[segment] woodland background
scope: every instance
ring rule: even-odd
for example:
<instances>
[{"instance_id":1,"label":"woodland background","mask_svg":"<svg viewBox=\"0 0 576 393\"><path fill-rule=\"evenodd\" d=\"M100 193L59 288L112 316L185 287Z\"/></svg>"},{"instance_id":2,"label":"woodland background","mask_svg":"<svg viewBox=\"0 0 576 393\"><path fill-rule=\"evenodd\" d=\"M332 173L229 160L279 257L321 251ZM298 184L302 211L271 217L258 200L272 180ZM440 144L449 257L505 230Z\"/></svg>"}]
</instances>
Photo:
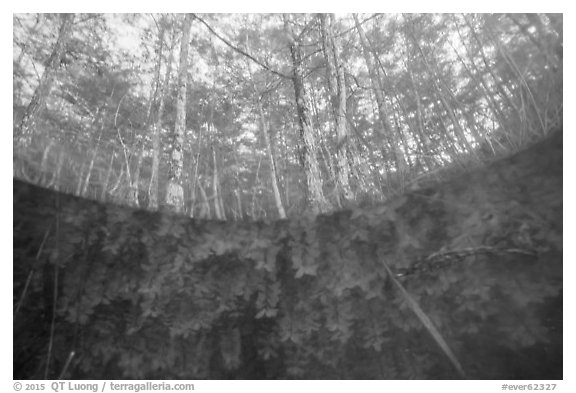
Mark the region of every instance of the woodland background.
<instances>
[{"instance_id":1,"label":"woodland background","mask_svg":"<svg viewBox=\"0 0 576 393\"><path fill-rule=\"evenodd\" d=\"M563 107L562 14L62 14L14 14L14 188L14 378L283 379L405 379L409 378L562 379L562 123Z\"/></svg>"},{"instance_id":2,"label":"woodland background","mask_svg":"<svg viewBox=\"0 0 576 393\"><path fill-rule=\"evenodd\" d=\"M383 201L416 184L426 173L441 177L444 167L463 168L528 144L562 124L562 16L557 14L503 14L311 15L256 14L178 15L42 15L14 15L14 175L34 183L102 201L112 201L154 210L168 204L192 217L226 219L299 216L303 211L326 212L348 206Z\"/></svg>"}]
</instances>

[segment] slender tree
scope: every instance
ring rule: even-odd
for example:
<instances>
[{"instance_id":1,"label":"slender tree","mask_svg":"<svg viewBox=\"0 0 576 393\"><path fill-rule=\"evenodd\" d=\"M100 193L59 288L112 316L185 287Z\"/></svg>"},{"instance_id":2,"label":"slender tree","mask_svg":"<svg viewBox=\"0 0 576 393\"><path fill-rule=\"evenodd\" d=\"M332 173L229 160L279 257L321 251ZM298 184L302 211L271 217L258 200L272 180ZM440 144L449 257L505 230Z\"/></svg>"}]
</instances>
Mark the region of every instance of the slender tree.
<instances>
[{"instance_id":1,"label":"slender tree","mask_svg":"<svg viewBox=\"0 0 576 393\"><path fill-rule=\"evenodd\" d=\"M294 89L296 106L300 128L300 139L302 143L300 155L306 178L306 191L308 206L316 213L325 212L331 210L331 204L324 196L321 172L317 159L316 146L316 142L310 117L310 111L304 81L304 66L302 56L302 34L298 35L294 34L290 25L289 17L284 14L284 26L289 42L289 46L292 62L292 81Z\"/></svg>"},{"instance_id":2,"label":"slender tree","mask_svg":"<svg viewBox=\"0 0 576 393\"><path fill-rule=\"evenodd\" d=\"M247 58L245 58L246 66L250 76L250 81L258 113L259 122L263 137L266 151L269 160L270 170L270 178L276 209L280 218L283 219L287 218L278 183L277 166L275 157L270 138L270 129L268 121L264 111L263 103L264 95L260 92L251 68L251 64ZM246 45L248 48L248 39L246 39Z\"/></svg>"},{"instance_id":3,"label":"slender tree","mask_svg":"<svg viewBox=\"0 0 576 393\"><path fill-rule=\"evenodd\" d=\"M349 140L348 136L346 116L346 83L344 63L340 57L340 50L333 30L335 22L334 14L320 14L321 31L323 51L326 64L327 74L327 81L337 137L337 170L338 182L342 194L346 200L350 201L355 198L349 183L350 170L347 156Z\"/></svg>"},{"instance_id":4,"label":"slender tree","mask_svg":"<svg viewBox=\"0 0 576 393\"><path fill-rule=\"evenodd\" d=\"M157 49L158 53L157 70L155 74L157 79L156 90L158 94L157 100L159 101L155 120L152 126L152 152L153 158L151 174L151 178L148 191L149 199L149 206L153 209L158 209L158 178L161 152L162 148L160 142L160 137L165 105L165 101L168 90L172 68L175 37L172 35L171 40L171 44L169 48L169 54L166 67L164 82L160 84L160 67L164 43L165 25L167 22L165 17L162 17L159 22L159 33Z\"/></svg>"},{"instance_id":5,"label":"slender tree","mask_svg":"<svg viewBox=\"0 0 576 393\"><path fill-rule=\"evenodd\" d=\"M176 107L176 119L172 141L172 151L170 163L169 176L166 198L167 205L177 212L182 212L184 207L184 196L182 183L183 161L183 145L186 122L186 102L188 67L188 53L190 29L193 19L193 14L186 14L182 29L182 38L180 52L180 61L178 73L178 93Z\"/></svg>"},{"instance_id":6,"label":"slender tree","mask_svg":"<svg viewBox=\"0 0 576 393\"><path fill-rule=\"evenodd\" d=\"M16 144L22 147L29 145L34 135L37 121L44 108L48 96L51 90L56 73L61 63L66 47L66 45L72 33L72 27L74 19L74 14L60 14L61 23L56 43L48 60L43 74L37 87L34 92L31 100L16 132L15 139Z\"/></svg>"},{"instance_id":7,"label":"slender tree","mask_svg":"<svg viewBox=\"0 0 576 393\"><path fill-rule=\"evenodd\" d=\"M270 164L270 174L275 203L278 214L281 219L285 219L287 217L285 211L278 186L277 177L276 160L272 148L270 139L268 121L267 123L260 96L257 99L257 107L260 120L260 125L266 146L266 150Z\"/></svg>"}]
</instances>

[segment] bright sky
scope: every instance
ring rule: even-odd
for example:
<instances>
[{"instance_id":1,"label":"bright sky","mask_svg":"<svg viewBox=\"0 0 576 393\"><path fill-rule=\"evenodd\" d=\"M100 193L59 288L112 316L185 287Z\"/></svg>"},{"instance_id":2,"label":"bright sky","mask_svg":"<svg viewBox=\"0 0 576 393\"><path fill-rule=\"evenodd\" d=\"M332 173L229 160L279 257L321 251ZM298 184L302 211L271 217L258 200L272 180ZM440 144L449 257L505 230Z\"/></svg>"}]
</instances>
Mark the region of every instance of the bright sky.
<instances>
[{"instance_id":1,"label":"bright sky","mask_svg":"<svg viewBox=\"0 0 576 393\"><path fill-rule=\"evenodd\" d=\"M140 55L142 51L140 47L141 40L140 35L142 29L146 27L146 22L152 22L147 18L138 18L137 20L138 25L132 25L123 21L121 14L106 14L105 17L107 20L109 28L110 27L116 38L116 50L131 52L136 55Z\"/></svg>"}]
</instances>

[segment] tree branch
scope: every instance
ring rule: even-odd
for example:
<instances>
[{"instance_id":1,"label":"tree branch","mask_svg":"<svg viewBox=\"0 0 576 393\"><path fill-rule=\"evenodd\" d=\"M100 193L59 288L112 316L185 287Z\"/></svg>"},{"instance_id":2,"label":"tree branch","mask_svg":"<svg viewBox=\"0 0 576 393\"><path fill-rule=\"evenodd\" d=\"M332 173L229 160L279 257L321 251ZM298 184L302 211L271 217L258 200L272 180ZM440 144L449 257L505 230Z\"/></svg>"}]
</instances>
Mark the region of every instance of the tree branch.
<instances>
[{"instance_id":1,"label":"tree branch","mask_svg":"<svg viewBox=\"0 0 576 393\"><path fill-rule=\"evenodd\" d=\"M244 56L245 56L257 64L261 67L274 74L283 78L287 79L291 79L291 76L286 75L269 67L269 66L263 63L251 55L247 53L241 49L235 46L219 34L206 22L201 18L198 15L194 14L195 18L199 20L202 24L206 26L208 30L230 48Z\"/></svg>"}]
</instances>

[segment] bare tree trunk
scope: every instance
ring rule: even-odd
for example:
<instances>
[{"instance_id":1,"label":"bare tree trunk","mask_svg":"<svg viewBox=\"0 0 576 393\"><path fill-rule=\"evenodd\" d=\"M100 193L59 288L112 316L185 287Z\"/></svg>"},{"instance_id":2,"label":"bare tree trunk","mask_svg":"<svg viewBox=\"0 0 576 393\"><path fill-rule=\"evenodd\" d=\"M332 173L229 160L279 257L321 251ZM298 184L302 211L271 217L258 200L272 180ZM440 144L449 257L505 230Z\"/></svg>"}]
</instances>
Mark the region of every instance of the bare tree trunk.
<instances>
[{"instance_id":1,"label":"bare tree trunk","mask_svg":"<svg viewBox=\"0 0 576 393\"><path fill-rule=\"evenodd\" d=\"M156 210L158 207L158 179L159 157L160 144L159 141L159 130L157 126L160 116L156 116L156 121L153 121L152 109L158 98L159 92L161 88L160 83L161 68L163 53L165 28L164 17L162 16L158 24L158 37L156 50L157 60L155 65L154 76L148 105L147 122L147 127L151 126L152 138L152 153L153 159L148 193L149 199L149 208ZM167 67L171 67L168 63Z\"/></svg>"},{"instance_id":2,"label":"bare tree trunk","mask_svg":"<svg viewBox=\"0 0 576 393\"><path fill-rule=\"evenodd\" d=\"M269 159L271 184L273 192L276 209L280 218L283 219L287 218L282 200L278 184L278 179L276 161L270 139L270 128L263 110L262 99L262 95L257 86L250 67L250 64L246 58L246 65L250 74L259 116L261 129L263 134L266 151ZM237 193L237 196L240 209L241 207L239 196ZM248 48L248 39L245 44Z\"/></svg>"},{"instance_id":3,"label":"bare tree trunk","mask_svg":"<svg viewBox=\"0 0 576 393\"><path fill-rule=\"evenodd\" d=\"M102 119L101 121L99 134L92 155L84 183L80 196L85 197L87 193L93 167L94 167L94 163L98 154L99 147L102 134L104 127L104 120Z\"/></svg>"},{"instance_id":4,"label":"bare tree trunk","mask_svg":"<svg viewBox=\"0 0 576 393\"><path fill-rule=\"evenodd\" d=\"M269 133L269 128L267 124L262 105L261 100L257 98L257 103L262 131L266 147L267 154L269 158L270 164L270 173L272 186L275 202L276 207L280 218L283 219L287 218L285 211L282 201L278 185L277 178L277 173L275 160L271 145Z\"/></svg>"},{"instance_id":5,"label":"bare tree trunk","mask_svg":"<svg viewBox=\"0 0 576 393\"><path fill-rule=\"evenodd\" d=\"M331 204L325 197L323 191L321 173L317 158L316 145L309 113L309 104L307 101L304 80L304 74L300 42L301 37L295 40L295 35L289 30L287 17L284 22L287 34L290 41L289 47L291 55L293 68L292 80L294 88L296 105L300 127L300 138L302 142L301 155L301 164L303 165L306 178L306 186L307 202L313 213L320 213L329 211L331 208Z\"/></svg>"},{"instance_id":6,"label":"bare tree trunk","mask_svg":"<svg viewBox=\"0 0 576 393\"><path fill-rule=\"evenodd\" d=\"M192 219L195 215L194 209L197 204L197 197L196 192L197 186L200 186L199 174L198 173L199 166L202 148L203 136L203 131L202 133L203 128L201 127L199 130L199 134L196 147L197 149L194 165L193 176L192 174L190 184L191 201L191 205L189 214Z\"/></svg>"},{"instance_id":7,"label":"bare tree trunk","mask_svg":"<svg viewBox=\"0 0 576 393\"><path fill-rule=\"evenodd\" d=\"M77 177L78 179L77 186L74 195L79 196L81 196L83 180L82 182L82 175L84 170L85 164L85 162L82 162L80 169L80 171Z\"/></svg>"},{"instance_id":8,"label":"bare tree trunk","mask_svg":"<svg viewBox=\"0 0 576 393\"><path fill-rule=\"evenodd\" d=\"M140 203L139 199L140 188L139 184L140 182L140 178L141 168L144 156L144 145L142 145L139 151L138 158L135 171L134 176L131 183L130 196L129 203L136 207L140 207Z\"/></svg>"},{"instance_id":9,"label":"bare tree trunk","mask_svg":"<svg viewBox=\"0 0 576 393\"><path fill-rule=\"evenodd\" d=\"M242 192L238 189L237 188L234 192L236 205L234 218L236 219L234 220L240 220L242 219L244 214L242 204L240 193Z\"/></svg>"},{"instance_id":10,"label":"bare tree trunk","mask_svg":"<svg viewBox=\"0 0 576 393\"><path fill-rule=\"evenodd\" d=\"M160 142L160 134L162 127L162 122L165 103L165 98L167 94L171 74L173 59L173 49L175 40L173 34L169 51L169 57L166 66L166 70L164 79L159 96L159 103L155 121L153 127L153 135L152 139L153 145L153 159L150 184L148 191L150 208L154 209L158 209L158 190L159 188L158 181L160 158L162 148ZM163 40L164 30L162 28L159 39ZM158 64L159 65L161 61L162 54L160 49ZM163 47L160 43L158 47ZM160 83L159 78L157 83ZM159 70L157 76L159 77Z\"/></svg>"},{"instance_id":11,"label":"bare tree trunk","mask_svg":"<svg viewBox=\"0 0 576 393\"><path fill-rule=\"evenodd\" d=\"M215 149L212 146L213 164L213 183L212 181L214 203L214 207L216 218L220 220L226 220L223 203L221 197L221 193L219 181L216 153Z\"/></svg>"},{"instance_id":12,"label":"bare tree trunk","mask_svg":"<svg viewBox=\"0 0 576 393\"><path fill-rule=\"evenodd\" d=\"M47 165L49 154L52 147L54 143L54 139L49 139L49 140L44 149L41 163L40 170L41 174L39 182L40 185L45 185L48 180L48 175L49 171Z\"/></svg>"},{"instance_id":13,"label":"bare tree trunk","mask_svg":"<svg viewBox=\"0 0 576 393\"><path fill-rule=\"evenodd\" d=\"M158 26L158 34L157 45L155 51L157 59L154 68L154 78L152 81L150 93L147 108L146 119L147 125L148 125L154 122L152 121L153 115L152 110L158 98L159 93L161 88L160 80L161 74L161 67L163 55L165 29L164 17L162 16L157 24Z\"/></svg>"},{"instance_id":14,"label":"bare tree trunk","mask_svg":"<svg viewBox=\"0 0 576 393\"><path fill-rule=\"evenodd\" d=\"M209 200L205 191L205 190L200 181L199 180L198 185L202 198L201 207L201 211L199 217L205 219L212 219L211 209L210 207Z\"/></svg>"},{"instance_id":15,"label":"bare tree trunk","mask_svg":"<svg viewBox=\"0 0 576 393\"><path fill-rule=\"evenodd\" d=\"M37 121L44 108L46 100L50 92L56 72L59 66L66 47L66 44L71 34L74 14L61 14L61 25L59 31L58 38L40 81L35 91L19 126L16 132L15 141L18 146L23 147L30 144L34 135Z\"/></svg>"},{"instance_id":16,"label":"bare tree trunk","mask_svg":"<svg viewBox=\"0 0 576 393\"><path fill-rule=\"evenodd\" d=\"M261 184L260 177L260 170L262 159L263 158L259 158L258 161L257 169L255 174L255 178L253 182L252 191L252 195L250 209L250 216L252 220L256 220L258 219L256 211L257 194L261 187L260 184Z\"/></svg>"},{"instance_id":17,"label":"bare tree trunk","mask_svg":"<svg viewBox=\"0 0 576 393\"><path fill-rule=\"evenodd\" d=\"M169 179L166 198L166 202L175 212L179 213L183 211L184 205L184 196L182 184L183 160L183 144L186 121L186 99L187 85L188 53L190 29L193 18L193 14L186 14L183 27L180 54L180 61L178 73L178 94L176 108L176 120L173 137L173 145L170 163Z\"/></svg>"},{"instance_id":18,"label":"bare tree trunk","mask_svg":"<svg viewBox=\"0 0 576 393\"><path fill-rule=\"evenodd\" d=\"M102 186L102 190L101 194L100 199L102 202L106 202L106 196L108 185L109 184L113 166L113 162L115 157L115 153L116 152L112 151L108 170L106 176L105 180Z\"/></svg>"},{"instance_id":19,"label":"bare tree trunk","mask_svg":"<svg viewBox=\"0 0 576 393\"><path fill-rule=\"evenodd\" d=\"M121 162L120 163L120 173L117 178L115 183L109 193L112 197L117 199L118 200L123 200L124 198L123 199L121 188L122 180L124 176L125 169L125 165Z\"/></svg>"},{"instance_id":20,"label":"bare tree trunk","mask_svg":"<svg viewBox=\"0 0 576 393\"><path fill-rule=\"evenodd\" d=\"M54 178L54 183L55 187L54 187L56 191L62 191L61 176L62 169L64 162L64 151L60 150L56 171Z\"/></svg>"},{"instance_id":21,"label":"bare tree trunk","mask_svg":"<svg viewBox=\"0 0 576 393\"><path fill-rule=\"evenodd\" d=\"M282 178L284 179L283 190L284 188L284 200L287 211L291 210L290 209L291 200L290 185L289 176L287 176L287 163L288 147L287 138L286 134L285 127L281 127L280 132L280 138L281 146L279 154L284 153L281 158L282 158L281 164L282 164L281 172L285 174Z\"/></svg>"},{"instance_id":22,"label":"bare tree trunk","mask_svg":"<svg viewBox=\"0 0 576 393\"><path fill-rule=\"evenodd\" d=\"M337 137L337 170L338 182L341 192L345 199L349 201L354 200L354 194L350 186L349 181L350 171L347 157L348 147L348 133L346 125L346 83L344 69L344 65L340 59L339 48L333 33L334 18L333 14L326 15L322 13L320 16L324 56L326 61L328 89L329 90Z\"/></svg>"}]
</instances>

